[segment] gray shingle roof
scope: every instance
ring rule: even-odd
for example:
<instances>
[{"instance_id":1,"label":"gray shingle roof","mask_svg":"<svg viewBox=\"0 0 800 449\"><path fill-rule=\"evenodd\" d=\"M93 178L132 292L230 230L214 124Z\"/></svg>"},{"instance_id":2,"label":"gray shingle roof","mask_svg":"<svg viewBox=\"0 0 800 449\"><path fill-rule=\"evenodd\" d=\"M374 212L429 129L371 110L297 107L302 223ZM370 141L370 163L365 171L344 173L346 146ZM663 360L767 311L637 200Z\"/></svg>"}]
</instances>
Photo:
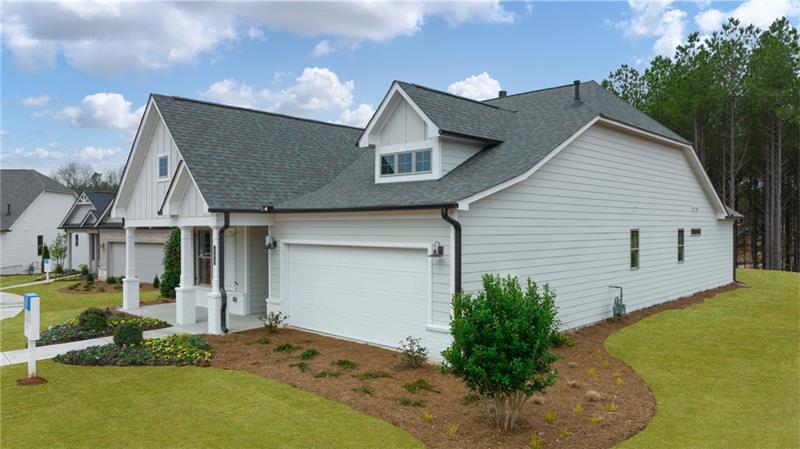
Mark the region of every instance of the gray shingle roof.
<instances>
[{"instance_id":1,"label":"gray shingle roof","mask_svg":"<svg viewBox=\"0 0 800 449\"><path fill-rule=\"evenodd\" d=\"M0 231L8 231L17 219L43 191L49 191L69 193L75 195L73 191L52 179L34 170L18 169L1 169L0 174ZM7 214L10 203L11 214Z\"/></svg>"},{"instance_id":2,"label":"gray shingle roof","mask_svg":"<svg viewBox=\"0 0 800 449\"><path fill-rule=\"evenodd\" d=\"M99 218L102 213L111 202L116 194L113 192L101 192L85 191L81 194L85 195L91 204L93 209L82 217L77 217L77 222L80 224L89 213L94 213L95 217ZM62 228L76 229L97 227L98 223L86 223L82 225L74 224L64 224ZM80 199L80 196L73 205L73 209ZM67 218L73 212L71 208L67 215ZM120 225L114 223L115 227Z\"/></svg>"},{"instance_id":3,"label":"gray shingle roof","mask_svg":"<svg viewBox=\"0 0 800 449\"><path fill-rule=\"evenodd\" d=\"M337 175L363 151L354 146L362 129L240 108L175 97L152 95L172 136L210 209L243 210L261 210L266 204L275 204L322 187Z\"/></svg>"}]
</instances>

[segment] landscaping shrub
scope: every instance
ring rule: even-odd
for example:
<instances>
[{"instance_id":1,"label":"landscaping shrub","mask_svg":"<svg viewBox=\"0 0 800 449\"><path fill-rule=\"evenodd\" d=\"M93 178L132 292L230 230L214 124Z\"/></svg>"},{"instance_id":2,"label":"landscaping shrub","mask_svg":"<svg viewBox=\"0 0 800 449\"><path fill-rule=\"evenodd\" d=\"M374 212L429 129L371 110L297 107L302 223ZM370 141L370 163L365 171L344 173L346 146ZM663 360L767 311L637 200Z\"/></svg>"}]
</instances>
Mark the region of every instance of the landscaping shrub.
<instances>
[{"instance_id":1,"label":"landscaping shrub","mask_svg":"<svg viewBox=\"0 0 800 449\"><path fill-rule=\"evenodd\" d=\"M143 341L143 332L141 328L131 323L123 323L114 330L113 339L114 343L119 346L134 345L140 345Z\"/></svg>"},{"instance_id":2,"label":"landscaping shrub","mask_svg":"<svg viewBox=\"0 0 800 449\"><path fill-rule=\"evenodd\" d=\"M146 317L136 317L128 315L117 315L107 318L107 327L103 329L94 331L84 329L80 327L79 319L73 319L63 323L51 326L41 334L38 344L43 345L55 344L113 335L116 328L123 324L130 324L138 327L143 330L148 330L168 327L168 323L154 318Z\"/></svg>"},{"instance_id":3,"label":"landscaping shrub","mask_svg":"<svg viewBox=\"0 0 800 449\"><path fill-rule=\"evenodd\" d=\"M86 277L90 274L89 271L88 266L85 264L80 264L79 267L81 278L86 279Z\"/></svg>"},{"instance_id":4,"label":"landscaping shrub","mask_svg":"<svg viewBox=\"0 0 800 449\"><path fill-rule=\"evenodd\" d=\"M272 351L277 352L292 352L300 348L289 343L284 343L279 345Z\"/></svg>"},{"instance_id":5,"label":"landscaping shrub","mask_svg":"<svg viewBox=\"0 0 800 449\"><path fill-rule=\"evenodd\" d=\"M352 391L369 395L371 396L374 395L374 390L371 386L365 385L361 385L363 386L356 387L352 389Z\"/></svg>"},{"instance_id":6,"label":"landscaping shrub","mask_svg":"<svg viewBox=\"0 0 800 449\"><path fill-rule=\"evenodd\" d=\"M408 398L406 397L402 397L398 399L398 403L403 406L408 406L421 407L425 405L425 401L424 400Z\"/></svg>"},{"instance_id":7,"label":"landscaping shrub","mask_svg":"<svg viewBox=\"0 0 800 449\"><path fill-rule=\"evenodd\" d=\"M152 282L153 288L159 288L160 284L160 282L158 276L156 275L153 280L153 284Z\"/></svg>"},{"instance_id":8,"label":"landscaping shrub","mask_svg":"<svg viewBox=\"0 0 800 449\"><path fill-rule=\"evenodd\" d=\"M309 348L301 353L300 358L304 360L308 360L311 359L319 354L319 351L314 348Z\"/></svg>"},{"instance_id":9,"label":"landscaping shrub","mask_svg":"<svg viewBox=\"0 0 800 449\"><path fill-rule=\"evenodd\" d=\"M108 276L106 282L108 284L112 285L117 283L117 278L114 276Z\"/></svg>"},{"instance_id":10,"label":"landscaping shrub","mask_svg":"<svg viewBox=\"0 0 800 449\"><path fill-rule=\"evenodd\" d=\"M41 272L44 273L44 260L50 258L49 247L45 244L44 243L42 247L41 264Z\"/></svg>"},{"instance_id":11,"label":"landscaping shrub","mask_svg":"<svg viewBox=\"0 0 800 449\"><path fill-rule=\"evenodd\" d=\"M276 312L269 311L262 314L258 317L263 324L266 329L270 332L275 332L279 328L281 324L289 318L288 316L284 315L280 312L274 313Z\"/></svg>"},{"instance_id":12,"label":"landscaping shrub","mask_svg":"<svg viewBox=\"0 0 800 449\"><path fill-rule=\"evenodd\" d=\"M55 273L61 275L59 274L63 274L64 270L64 269L63 265L59 263L59 264L56 265L55 269Z\"/></svg>"},{"instance_id":13,"label":"landscaping shrub","mask_svg":"<svg viewBox=\"0 0 800 449\"><path fill-rule=\"evenodd\" d=\"M113 344L94 346L80 350L72 351L55 357L54 361L65 364L95 366L110 365L121 366L144 365L186 365L209 366L212 355L212 350L209 344L197 336L173 335L168 337L153 339L145 339L141 345L130 345L120 346Z\"/></svg>"},{"instance_id":14,"label":"landscaping shrub","mask_svg":"<svg viewBox=\"0 0 800 449\"><path fill-rule=\"evenodd\" d=\"M574 339L569 335L562 332L557 331L550 335L551 343L552 347L558 348L561 347L573 347L576 343Z\"/></svg>"},{"instance_id":15,"label":"landscaping shrub","mask_svg":"<svg viewBox=\"0 0 800 449\"><path fill-rule=\"evenodd\" d=\"M78 326L83 330L92 332L93 331L102 331L108 328L108 321L107 323L108 316L106 312L98 308L89 308L82 312L78 317Z\"/></svg>"},{"instance_id":16,"label":"landscaping shrub","mask_svg":"<svg viewBox=\"0 0 800 449\"><path fill-rule=\"evenodd\" d=\"M555 295L545 283L542 290L530 279L524 292L516 277L483 275L483 290L476 295L461 293L454 295L451 325L452 343L442 354L444 359L443 369L462 379L471 390L494 401L494 423L503 430L512 430L523 404L536 392L540 392L555 383L555 370L549 365L558 358L550 352L552 334L557 327L555 300Z\"/></svg>"},{"instance_id":17,"label":"landscaping shrub","mask_svg":"<svg viewBox=\"0 0 800 449\"><path fill-rule=\"evenodd\" d=\"M345 359L339 359L332 363L334 365L340 368L351 371L352 370L356 369L358 367L358 363L355 362L351 360Z\"/></svg>"},{"instance_id":18,"label":"landscaping shrub","mask_svg":"<svg viewBox=\"0 0 800 449\"><path fill-rule=\"evenodd\" d=\"M419 368L424 364L428 357L428 349L421 345L421 339L410 336L401 341L399 349L402 355L401 364L404 368Z\"/></svg>"},{"instance_id":19,"label":"landscaping shrub","mask_svg":"<svg viewBox=\"0 0 800 449\"><path fill-rule=\"evenodd\" d=\"M59 233L49 248L49 253L56 264L55 271L57 273L63 272L63 264L68 252L68 242L66 233Z\"/></svg>"},{"instance_id":20,"label":"landscaping shrub","mask_svg":"<svg viewBox=\"0 0 800 449\"><path fill-rule=\"evenodd\" d=\"M94 277L92 273L87 273L86 278L85 276L86 284L86 289L88 290L94 287Z\"/></svg>"},{"instance_id":21,"label":"landscaping shrub","mask_svg":"<svg viewBox=\"0 0 800 449\"><path fill-rule=\"evenodd\" d=\"M154 281L154 287L160 289L161 296L167 298L176 298L175 289L180 285L181 259L181 252L180 229L174 228L164 246L164 255L163 262L164 270L158 286Z\"/></svg>"},{"instance_id":22,"label":"landscaping shrub","mask_svg":"<svg viewBox=\"0 0 800 449\"><path fill-rule=\"evenodd\" d=\"M440 392L431 384L427 380L423 379L419 379L413 382L405 384L404 387L405 390L411 393L415 393L419 391L426 391L438 393Z\"/></svg>"}]
</instances>

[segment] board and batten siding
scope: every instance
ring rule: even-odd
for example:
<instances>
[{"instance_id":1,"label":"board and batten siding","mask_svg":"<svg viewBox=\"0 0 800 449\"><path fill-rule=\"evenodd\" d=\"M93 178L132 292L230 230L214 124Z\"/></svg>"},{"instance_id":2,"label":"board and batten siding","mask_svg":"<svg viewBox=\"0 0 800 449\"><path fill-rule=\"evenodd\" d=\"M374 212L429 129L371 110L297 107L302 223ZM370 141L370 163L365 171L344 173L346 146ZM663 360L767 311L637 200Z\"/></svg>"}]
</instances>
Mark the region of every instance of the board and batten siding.
<instances>
[{"instance_id":1,"label":"board and batten siding","mask_svg":"<svg viewBox=\"0 0 800 449\"><path fill-rule=\"evenodd\" d=\"M447 139L440 138L441 148L441 176L443 176L477 153L483 148L483 144L478 144L470 143Z\"/></svg>"},{"instance_id":2,"label":"board and batten siding","mask_svg":"<svg viewBox=\"0 0 800 449\"><path fill-rule=\"evenodd\" d=\"M159 116L146 145L146 153L137 173L132 173L136 181L129 201L125 208L125 219L148 219L159 218L158 213L171 180L177 166L182 157L168 129ZM188 190L181 204L180 217L195 217L208 216L207 205L194 184ZM169 155L169 178L158 180L158 159L159 155Z\"/></svg>"},{"instance_id":3,"label":"board and batten siding","mask_svg":"<svg viewBox=\"0 0 800 449\"><path fill-rule=\"evenodd\" d=\"M732 222L718 220L712 205L681 150L596 125L585 132L526 180L472 204L469 211L459 211L459 218L463 227L463 288L468 291L480 290L482 273L514 274L524 281L528 276L540 284L549 283L556 292L560 319L564 328L582 326L610 317L613 300L618 292L609 285L624 286L624 299L629 311L675 299L732 282ZM630 229L640 229L640 268L630 269ZM685 228L685 263L677 262L677 231ZM691 237L691 228L702 228L702 236Z\"/></svg>"},{"instance_id":4,"label":"board and batten siding","mask_svg":"<svg viewBox=\"0 0 800 449\"><path fill-rule=\"evenodd\" d=\"M350 213L275 215L276 224L270 227L270 235L279 241L286 240L302 240L351 242L409 243L431 245L438 240L445 248L444 258L432 258L432 297L431 324L443 326L449 324L451 287L450 278L450 226L439 216L438 211L428 211L390 212L380 213ZM270 251L269 261L270 267L269 294L270 302L280 301L281 295L280 287L281 266L280 247Z\"/></svg>"},{"instance_id":5,"label":"board and batten siding","mask_svg":"<svg viewBox=\"0 0 800 449\"><path fill-rule=\"evenodd\" d=\"M399 99L391 112L391 113L380 130L379 145L390 145L401 144L426 140L426 125L424 121L405 100Z\"/></svg>"}]
</instances>

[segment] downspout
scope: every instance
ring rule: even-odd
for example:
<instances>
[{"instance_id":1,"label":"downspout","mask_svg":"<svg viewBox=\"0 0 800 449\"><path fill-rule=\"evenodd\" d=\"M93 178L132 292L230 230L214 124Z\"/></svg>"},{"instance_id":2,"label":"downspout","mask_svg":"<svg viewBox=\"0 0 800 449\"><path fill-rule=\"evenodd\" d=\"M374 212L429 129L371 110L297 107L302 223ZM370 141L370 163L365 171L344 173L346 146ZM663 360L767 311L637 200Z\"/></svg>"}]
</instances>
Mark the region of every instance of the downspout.
<instances>
[{"instance_id":1,"label":"downspout","mask_svg":"<svg viewBox=\"0 0 800 449\"><path fill-rule=\"evenodd\" d=\"M738 220L734 220L732 224L733 244L733 282L736 283L737 279L736 274L738 262L738 253L737 248L738 244L737 239L737 230Z\"/></svg>"},{"instance_id":2,"label":"downspout","mask_svg":"<svg viewBox=\"0 0 800 449\"><path fill-rule=\"evenodd\" d=\"M219 245L219 259L220 281L221 307L220 311L221 315L220 318L221 328L224 334L229 332L226 321L227 301L227 294L225 286L225 241L224 234L226 229L229 228L230 222L230 217L229 212L224 212L224 222L223 226L220 230Z\"/></svg>"},{"instance_id":3,"label":"downspout","mask_svg":"<svg viewBox=\"0 0 800 449\"><path fill-rule=\"evenodd\" d=\"M459 294L462 290L462 269L461 264L462 248L462 228L460 223L452 217L448 215L448 208L444 206L441 210L441 217L453 227L455 234L455 247L453 251L454 257L454 292Z\"/></svg>"}]
</instances>

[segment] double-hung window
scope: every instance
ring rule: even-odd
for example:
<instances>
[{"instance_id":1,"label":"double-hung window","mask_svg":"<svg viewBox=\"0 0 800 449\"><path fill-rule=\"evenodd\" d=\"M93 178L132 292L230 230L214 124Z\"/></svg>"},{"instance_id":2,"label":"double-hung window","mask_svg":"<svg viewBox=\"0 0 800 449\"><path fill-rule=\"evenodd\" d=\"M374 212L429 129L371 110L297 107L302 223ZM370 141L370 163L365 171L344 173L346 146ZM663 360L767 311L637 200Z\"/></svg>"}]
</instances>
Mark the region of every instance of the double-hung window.
<instances>
[{"instance_id":1,"label":"double-hung window","mask_svg":"<svg viewBox=\"0 0 800 449\"><path fill-rule=\"evenodd\" d=\"M382 176L403 175L423 173L427 173L431 172L431 150L427 149L423 150L388 154L381 155L381 163L380 172Z\"/></svg>"},{"instance_id":2,"label":"double-hung window","mask_svg":"<svg viewBox=\"0 0 800 449\"><path fill-rule=\"evenodd\" d=\"M207 230L198 230L195 235L195 240L196 244L195 248L196 262L196 281L198 285L211 285L212 255L211 232Z\"/></svg>"},{"instance_id":3,"label":"double-hung window","mask_svg":"<svg viewBox=\"0 0 800 449\"><path fill-rule=\"evenodd\" d=\"M684 251L684 229L678 229L677 238L677 263L683 263L685 254Z\"/></svg>"},{"instance_id":4,"label":"double-hung window","mask_svg":"<svg viewBox=\"0 0 800 449\"><path fill-rule=\"evenodd\" d=\"M630 229L630 269L639 269L639 229Z\"/></svg>"},{"instance_id":5,"label":"double-hung window","mask_svg":"<svg viewBox=\"0 0 800 449\"><path fill-rule=\"evenodd\" d=\"M43 251L43 235L38 235L37 238L37 255L40 256L42 255Z\"/></svg>"}]
</instances>

